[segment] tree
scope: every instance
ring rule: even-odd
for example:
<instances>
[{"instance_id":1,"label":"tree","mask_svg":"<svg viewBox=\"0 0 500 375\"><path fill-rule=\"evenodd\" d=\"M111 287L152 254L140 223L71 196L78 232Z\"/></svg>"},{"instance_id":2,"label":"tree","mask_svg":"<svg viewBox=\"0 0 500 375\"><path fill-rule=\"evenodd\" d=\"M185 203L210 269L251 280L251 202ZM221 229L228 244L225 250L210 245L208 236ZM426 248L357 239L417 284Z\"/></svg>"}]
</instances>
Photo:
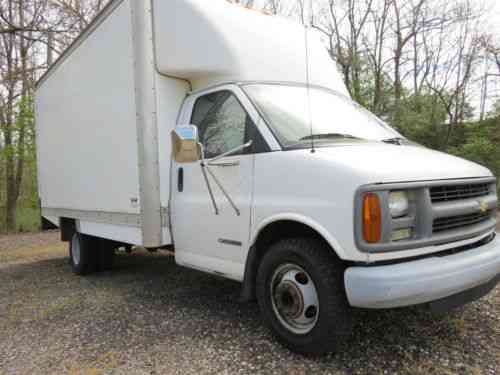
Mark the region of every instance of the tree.
<instances>
[{"instance_id":1,"label":"tree","mask_svg":"<svg viewBox=\"0 0 500 375\"><path fill-rule=\"evenodd\" d=\"M387 36L389 29L389 20L390 12L393 0L383 0L378 8L373 8L370 13L371 23L374 33L374 41L371 41L368 37L364 36L364 43L370 63L371 63L373 75L373 97L371 103L371 109L377 114L381 115L385 112L383 109L383 103L386 102L386 86L385 68L390 61L385 54L387 40Z\"/></svg>"},{"instance_id":2,"label":"tree","mask_svg":"<svg viewBox=\"0 0 500 375\"><path fill-rule=\"evenodd\" d=\"M497 76L500 76L500 46L497 47L496 45L491 45L487 46L487 53L489 53L493 61L496 66L497 70Z\"/></svg>"},{"instance_id":3,"label":"tree","mask_svg":"<svg viewBox=\"0 0 500 375\"><path fill-rule=\"evenodd\" d=\"M255 0L229 0L229 2L242 5L246 7L251 8L255 5Z\"/></svg>"},{"instance_id":4,"label":"tree","mask_svg":"<svg viewBox=\"0 0 500 375\"><path fill-rule=\"evenodd\" d=\"M394 61L394 117L393 121L397 123L400 121L399 114L400 104L403 93L403 82L402 71L403 59L406 46L412 41L426 23L421 21L422 9L427 0L413 0L405 2L403 6L400 2L394 0L392 4L394 11L394 17L395 21L393 26L393 30L395 35L395 43L393 55Z\"/></svg>"},{"instance_id":5,"label":"tree","mask_svg":"<svg viewBox=\"0 0 500 375\"><path fill-rule=\"evenodd\" d=\"M500 77L500 40L491 34L485 33L482 37L480 42L485 51L486 57L491 60L495 67L495 72L490 74L496 77Z\"/></svg>"},{"instance_id":6,"label":"tree","mask_svg":"<svg viewBox=\"0 0 500 375\"><path fill-rule=\"evenodd\" d=\"M16 226L16 211L26 173L26 162L33 159L33 148L29 146L34 143L33 118L33 93L36 80L48 66L48 62L43 59L43 50L49 61L53 53L58 54L77 36L105 3L101 0L86 1L66 0L0 0L0 153L1 171L4 177L0 179L5 185L0 187L5 193L4 202L5 206L4 219L7 230L14 230Z\"/></svg>"},{"instance_id":7,"label":"tree","mask_svg":"<svg viewBox=\"0 0 500 375\"><path fill-rule=\"evenodd\" d=\"M500 175L500 118L493 118L482 121L469 123L464 126L464 137L449 151L456 155L476 162L487 167L496 175ZM500 194L500 186L498 186L498 191Z\"/></svg>"},{"instance_id":8,"label":"tree","mask_svg":"<svg viewBox=\"0 0 500 375\"><path fill-rule=\"evenodd\" d=\"M319 30L328 38L330 55L337 62L341 69L346 86L352 97L356 100L361 103L363 99L361 94L362 86L361 78L362 72L363 48L363 35L373 8L374 0L347 0L342 2L335 0L328 0L327 9L317 10L318 17L314 16L312 20L313 27Z\"/></svg>"},{"instance_id":9,"label":"tree","mask_svg":"<svg viewBox=\"0 0 500 375\"><path fill-rule=\"evenodd\" d=\"M11 0L2 8L2 19L6 19L9 25L19 24L18 39L14 33L1 33L1 53L5 61L1 77L3 84L4 92L1 96L1 128L4 142L3 157L5 159L6 203L5 222L8 229L13 229L15 225L15 217L17 201L19 197L24 168L26 127L24 121L16 121L16 117L22 117L22 110L19 110L19 103L25 103L29 94L30 86L30 72L28 68L29 49L30 45L25 38L25 33L30 34L29 28L25 27L36 20L27 21L26 10L27 1L20 0L16 2Z\"/></svg>"},{"instance_id":10,"label":"tree","mask_svg":"<svg viewBox=\"0 0 500 375\"><path fill-rule=\"evenodd\" d=\"M500 99L493 104L493 108L489 115L491 116L489 117L495 117L500 118Z\"/></svg>"},{"instance_id":11,"label":"tree","mask_svg":"<svg viewBox=\"0 0 500 375\"><path fill-rule=\"evenodd\" d=\"M433 149L444 150L443 145L447 135L446 123L447 113L446 109L440 102L437 106L433 93L416 94L406 97L401 101L399 110L400 110L401 119L397 126L398 130L403 134L410 139Z\"/></svg>"}]
</instances>

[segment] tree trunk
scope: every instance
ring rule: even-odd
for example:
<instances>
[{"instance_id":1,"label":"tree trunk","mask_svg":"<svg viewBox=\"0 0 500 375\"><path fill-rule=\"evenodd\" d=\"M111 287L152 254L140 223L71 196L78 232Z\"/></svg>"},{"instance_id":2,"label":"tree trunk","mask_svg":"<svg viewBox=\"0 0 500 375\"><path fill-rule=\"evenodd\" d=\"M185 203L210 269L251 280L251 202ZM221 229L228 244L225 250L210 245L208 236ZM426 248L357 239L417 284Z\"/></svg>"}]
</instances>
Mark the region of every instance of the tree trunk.
<instances>
[{"instance_id":1,"label":"tree trunk","mask_svg":"<svg viewBox=\"0 0 500 375\"><path fill-rule=\"evenodd\" d=\"M5 133L6 157L6 205L5 220L6 228L9 232L15 230L16 224L16 203L17 199L15 197L15 174L14 167L15 165L11 131L10 130Z\"/></svg>"},{"instance_id":2,"label":"tree trunk","mask_svg":"<svg viewBox=\"0 0 500 375\"><path fill-rule=\"evenodd\" d=\"M394 113L393 120L395 125L400 125L400 105L403 92L401 76L401 62L402 52L398 49L395 54L394 63Z\"/></svg>"},{"instance_id":3,"label":"tree trunk","mask_svg":"<svg viewBox=\"0 0 500 375\"><path fill-rule=\"evenodd\" d=\"M15 186L14 197L16 206L19 199L24 173L25 157L25 141L26 131L27 109L30 84L29 84L28 61L28 52L23 30L20 33L19 43L21 66L22 83L21 92L21 107L18 116L18 130L17 151L16 155L17 161L15 180ZM19 0L19 18L21 27L24 28L25 21L24 16L24 0Z\"/></svg>"},{"instance_id":4,"label":"tree trunk","mask_svg":"<svg viewBox=\"0 0 500 375\"><path fill-rule=\"evenodd\" d=\"M7 75L10 80L6 86L8 90L6 108L6 124L4 124L5 159L6 167L5 171L6 175L6 206L5 219L6 229L10 231L14 230L16 226L16 214L15 179L15 156L13 135L14 115L14 102L15 98L14 67L14 49L15 37L12 33L5 38L6 48L6 55ZM13 9L13 2L10 0L8 8L9 23L14 24Z\"/></svg>"}]
</instances>

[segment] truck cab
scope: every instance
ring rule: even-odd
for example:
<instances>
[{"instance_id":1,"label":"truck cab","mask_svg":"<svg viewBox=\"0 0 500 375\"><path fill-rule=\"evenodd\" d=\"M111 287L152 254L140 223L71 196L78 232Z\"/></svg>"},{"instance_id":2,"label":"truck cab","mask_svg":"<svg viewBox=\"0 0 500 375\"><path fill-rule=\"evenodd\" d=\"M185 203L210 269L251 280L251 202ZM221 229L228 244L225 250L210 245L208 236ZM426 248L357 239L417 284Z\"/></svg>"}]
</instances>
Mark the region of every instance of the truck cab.
<instances>
[{"instance_id":1,"label":"truck cab","mask_svg":"<svg viewBox=\"0 0 500 375\"><path fill-rule=\"evenodd\" d=\"M382 121L340 93L321 87L263 82L240 82L219 86L191 94L185 101L180 120L196 130L195 142L202 150L192 162L174 162L172 170L172 231L175 242L176 260L179 264L243 281L243 298L250 299L257 296L262 309L276 332L282 332L284 343L301 352L311 350L312 344L301 346L315 332L323 317L331 322L339 322L339 311L349 316L349 308L385 309L424 304L441 311L469 302L486 294L500 281L500 245L495 234L497 199L496 180L487 169L471 162L425 148L406 139ZM333 298L332 306L321 304Z\"/></svg>"}]
</instances>

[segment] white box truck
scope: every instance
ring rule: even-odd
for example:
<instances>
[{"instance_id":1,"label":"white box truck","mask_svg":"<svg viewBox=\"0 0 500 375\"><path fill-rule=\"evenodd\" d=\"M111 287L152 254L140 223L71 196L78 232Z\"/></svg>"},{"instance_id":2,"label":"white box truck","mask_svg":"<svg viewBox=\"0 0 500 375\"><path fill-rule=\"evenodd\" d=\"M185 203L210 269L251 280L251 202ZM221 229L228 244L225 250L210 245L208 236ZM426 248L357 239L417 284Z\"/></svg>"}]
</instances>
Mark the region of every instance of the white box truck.
<instances>
[{"instance_id":1,"label":"white box truck","mask_svg":"<svg viewBox=\"0 0 500 375\"><path fill-rule=\"evenodd\" d=\"M251 11L222 0L113 0L38 82L36 96L39 190L43 217L61 228L62 239L69 242L72 270L81 275L111 267L115 247L130 245L173 250L177 264L240 281L243 300L257 299L267 324L283 344L300 354L330 351L350 331L353 308L381 309L423 304L443 310L477 299L492 290L500 279L500 243L495 234L497 202L496 180L489 170L476 164L413 144L372 114L353 102L321 40L310 30L289 21Z\"/></svg>"}]
</instances>

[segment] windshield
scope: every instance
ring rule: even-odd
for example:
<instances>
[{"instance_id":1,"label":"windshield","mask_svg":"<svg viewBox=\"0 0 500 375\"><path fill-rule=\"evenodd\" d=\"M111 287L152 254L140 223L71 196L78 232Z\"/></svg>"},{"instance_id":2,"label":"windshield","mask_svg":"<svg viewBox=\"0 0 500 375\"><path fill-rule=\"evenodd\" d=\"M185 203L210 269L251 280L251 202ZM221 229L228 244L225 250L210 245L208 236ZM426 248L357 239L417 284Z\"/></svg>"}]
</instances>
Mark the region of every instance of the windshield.
<instances>
[{"instance_id":1,"label":"windshield","mask_svg":"<svg viewBox=\"0 0 500 375\"><path fill-rule=\"evenodd\" d=\"M306 86L297 86L273 84L250 84L243 87L265 117L281 144L285 147L295 147L310 144L313 137L316 144L345 141L354 142L366 140L380 141L400 137L402 136L374 115L348 98L325 89L315 88L310 88L310 99L308 98ZM309 99L311 105L309 110L308 106Z\"/></svg>"}]
</instances>

